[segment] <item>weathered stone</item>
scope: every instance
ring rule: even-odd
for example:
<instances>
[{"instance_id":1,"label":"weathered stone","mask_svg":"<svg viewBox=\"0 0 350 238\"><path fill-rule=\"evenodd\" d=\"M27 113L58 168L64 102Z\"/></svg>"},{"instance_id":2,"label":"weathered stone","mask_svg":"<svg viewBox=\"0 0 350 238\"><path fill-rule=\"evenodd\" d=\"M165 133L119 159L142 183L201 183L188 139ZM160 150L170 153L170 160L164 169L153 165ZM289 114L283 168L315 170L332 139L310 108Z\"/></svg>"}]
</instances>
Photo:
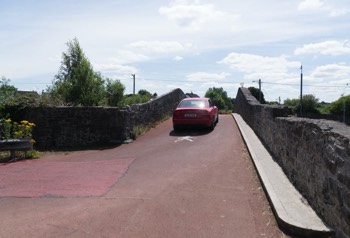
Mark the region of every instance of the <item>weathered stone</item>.
<instances>
[{"instance_id":1,"label":"weathered stone","mask_svg":"<svg viewBox=\"0 0 350 238\"><path fill-rule=\"evenodd\" d=\"M337 176L339 181L347 187L347 189L349 189L350 191L350 175L345 174L341 173L337 173L339 174Z\"/></svg>"},{"instance_id":2,"label":"weathered stone","mask_svg":"<svg viewBox=\"0 0 350 238\"><path fill-rule=\"evenodd\" d=\"M288 116L288 111L282 108L277 108L264 105L260 105L257 101L253 99L248 89L244 88L240 88L237 93L235 109L255 132L269 150L276 161L282 168L285 173L301 194L304 194L311 206L317 209L317 213L321 215L325 223L332 227L335 231L337 237L350 237L349 199L350 195L350 127L338 122L320 119L320 120L311 119ZM342 206L347 209L341 210Z\"/></svg>"},{"instance_id":3,"label":"weathered stone","mask_svg":"<svg viewBox=\"0 0 350 238\"><path fill-rule=\"evenodd\" d=\"M178 104L180 100L184 98L184 94L179 88L173 91L147 103L129 106L123 108L82 107L28 108L26 114L26 119L37 124L33 131L33 137L36 142L35 147L39 149L59 149L77 147L104 146L120 143L130 138L134 126L139 125L149 125L161 119L163 116L171 114Z\"/></svg>"}]
</instances>

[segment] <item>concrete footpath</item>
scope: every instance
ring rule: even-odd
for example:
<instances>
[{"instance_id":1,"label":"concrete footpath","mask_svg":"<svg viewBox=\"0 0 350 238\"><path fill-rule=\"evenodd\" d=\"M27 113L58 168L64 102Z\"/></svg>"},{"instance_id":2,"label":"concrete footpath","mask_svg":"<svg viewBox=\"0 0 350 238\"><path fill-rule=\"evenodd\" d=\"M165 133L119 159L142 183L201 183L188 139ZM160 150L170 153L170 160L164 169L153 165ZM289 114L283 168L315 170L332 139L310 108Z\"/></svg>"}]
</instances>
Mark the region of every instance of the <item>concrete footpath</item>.
<instances>
[{"instance_id":1,"label":"concrete footpath","mask_svg":"<svg viewBox=\"0 0 350 238\"><path fill-rule=\"evenodd\" d=\"M253 131L245 122L239 114L232 113L233 116L236 121L245 142L249 151L259 176L276 217L276 219L280 227L288 233L300 237L331 237L332 233L317 215L307 202L291 183L278 164L274 161L269 153L265 148Z\"/></svg>"}]
</instances>

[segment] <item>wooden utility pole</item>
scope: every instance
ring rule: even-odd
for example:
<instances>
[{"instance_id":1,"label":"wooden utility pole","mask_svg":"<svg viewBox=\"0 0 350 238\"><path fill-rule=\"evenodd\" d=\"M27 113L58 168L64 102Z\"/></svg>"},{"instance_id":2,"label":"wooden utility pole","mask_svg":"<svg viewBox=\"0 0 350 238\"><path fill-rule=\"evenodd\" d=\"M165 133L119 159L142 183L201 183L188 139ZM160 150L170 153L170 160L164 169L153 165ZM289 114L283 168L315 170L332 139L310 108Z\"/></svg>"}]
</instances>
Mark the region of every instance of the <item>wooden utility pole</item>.
<instances>
[{"instance_id":1,"label":"wooden utility pole","mask_svg":"<svg viewBox=\"0 0 350 238\"><path fill-rule=\"evenodd\" d=\"M135 96L135 76L136 78L135 74L131 74L133 77L133 93Z\"/></svg>"},{"instance_id":2,"label":"wooden utility pole","mask_svg":"<svg viewBox=\"0 0 350 238\"><path fill-rule=\"evenodd\" d=\"M302 69L303 71L303 67L302 64L300 68L301 72L301 76L300 79L301 77L300 92L300 118L302 115L302 105L303 107L302 103L303 91L302 93L303 87L303 73Z\"/></svg>"},{"instance_id":3,"label":"wooden utility pole","mask_svg":"<svg viewBox=\"0 0 350 238\"><path fill-rule=\"evenodd\" d=\"M261 105L261 80L260 78L258 82L259 84L259 101Z\"/></svg>"}]
</instances>

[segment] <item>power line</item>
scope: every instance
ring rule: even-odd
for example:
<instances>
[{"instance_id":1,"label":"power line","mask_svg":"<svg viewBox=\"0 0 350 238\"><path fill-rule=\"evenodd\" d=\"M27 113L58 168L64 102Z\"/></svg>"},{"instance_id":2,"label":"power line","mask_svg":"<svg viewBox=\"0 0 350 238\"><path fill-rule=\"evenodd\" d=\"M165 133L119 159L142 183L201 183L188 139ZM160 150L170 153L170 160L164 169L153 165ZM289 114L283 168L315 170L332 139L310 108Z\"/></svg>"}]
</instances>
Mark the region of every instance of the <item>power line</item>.
<instances>
[{"instance_id":1,"label":"power line","mask_svg":"<svg viewBox=\"0 0 350 238\"><path fill-rule=\"evenodd\" d=\"M342 88L347 86L341 85L319 85L307 84L303 84L303 86L316 87L323 87L327 88L331 87ZM286 83L282 83L266 82L260 82L263 83L268 84L283 85L296 86L300 86L300 84Z\"/></svg>"}]
</instances>

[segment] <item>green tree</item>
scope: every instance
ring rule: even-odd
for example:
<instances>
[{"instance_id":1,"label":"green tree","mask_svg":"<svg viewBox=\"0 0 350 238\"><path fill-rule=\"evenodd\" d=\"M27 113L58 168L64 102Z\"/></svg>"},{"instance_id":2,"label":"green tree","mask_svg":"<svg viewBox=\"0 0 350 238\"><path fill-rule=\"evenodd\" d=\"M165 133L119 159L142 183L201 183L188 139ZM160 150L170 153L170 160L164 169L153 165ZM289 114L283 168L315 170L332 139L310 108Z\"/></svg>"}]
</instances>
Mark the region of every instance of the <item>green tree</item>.
<instances>
[{"instance_id":1,"label":"green tree","mask_svg":"<svg viewBox=\"0 0 350 238\"><path fill-rule=\"evenodd\" d=\"M303 96L302 101L302 109L303 113L318 113L320 112L316 109L319 107L319 99L317 99L314 95L310 94L307 94ZM289 98L284 101L284 105L288 106L292 108L294 112L298 113L300 110L300 99L289 99Z\"/></svg>"},{"instance_id":2,"label":"green tree","mask_svg":"<svg viewBox=\"0 0 350 238\"><path fill-rule=\"evenodd\" d=\"M106 94L107 104L110 106L118 106L122 100L124 95L125 87L119 80L115 80L107 79L106 88Z\"/></svg>"},{"instance_id":3,"label":"green tree","mask_svg":"<svg viewBox=\"0 0 350 238\"><path fill-rule=\"evenodd\" d=\"M145 96L149 96L151 99L152 95L149 91L148 91L144 89L140 89L142 90L139 90L138 94L141 95Z\"/></svg>"},{"instance_id":4,"label":"green tree","mask_svg":"<svg viewBox=\"0 0 350 238\"><path fill-rule=\"evenodd\" d=\"M9 85L10 79L8 79L3 76L2 75L0 82L0 118L3 117L10 116L8 115L7 115L9 110L8 109L10 103L10 105L14 104L11 102L13 101L15 97L15 93L17 92L17 88L11 85Z\"/></svg>"},{"instance_id":5,"label":"green tree","mask_svg":"<svg viewBox=\"0 0 350 238\"><path fill-rule=\"evenodd\" d=\"M331 114L338 115L343 115L344 111L344 104L345 106L346 115L349 115L350 113L350 95L346 95L348 96L343 96L341 97L337 100L326 106L326 110Z\"/></svg>"},{"instance_id":6,"label":"green tree","mask_svg":"<svg viewBox=\"0 0 350 238\"><path fill-rule=\"evenodd\" d=\"M298 99L292 99L286 98L288 99L284 100L284 105L290 107L295 108L299 106L300 102L300 100Z\"/></svg>"},{"instance_id":7,"label":"green tree","mask_svg":"<svg viewBox=\"0 0 350 238\"><path fill-rule=\"evenodd\" d=\"M105 90L104 85L104 81L100 73L94 71L92 66L88 59L85 55L77 39L67 42L68 50L62 54L62 62L59 71L54 80L53 85L49 90L52 94L61 96L65 101L74 105L95 106L100 104L104 97Z\"/></svg>"},{"instance_id":8,"label":"green tree","mask_svg":"<svg viewBox=\"0 0 350 238\"><path fill-rule=\"evenodd\" d=\"M229 109L227 110L232 110L232 103L231 99L227 96L227 92L222 89L224 88L218 88L212 87L214 88L209 88L205 94L205 97L212 99L212 100L219 109L220 110L224 110Z\"/></svg>"},{"instance_id":9,"label":"green tree","mask_svg":"<svg viewBox=\"0 0 350 238\"><path fill-rule=\"evenodd\" d=\"M9 85L10 79L8 79L3 76L2 75L0 82L0 104L3 104L9 97L14 95L14 94L17 90L18 89L11 85Z\"/></svg>"},{"instance_id":10,"label":"green tree","mask_svg":"<svg viewBox=\"0 0 350 238\"><path fill-rule=\"evenodd\" d=\"M124 96L122 102L121 100L120 106L124 106L129 105L139 104L147 102L151 99L151 96L149 95L144 95L137 94L133 95L128 95Z\"/></svg>"},{"instance_id":11,"label":"green tree","mask_svg":"<svg viewBox=\"0 0 350 238\"><path fill-rule=\"evenodd\" d=\"M259 101L259 89L254 87L249 87L248 89L255 98ZM265 100L263 92L262 91L260 92L261 102L259 103L263 104L266 104L266 100Z\"/></svg>"},{"instance_id":12,"label":"green tree","mask_svg":"<svg viewBox=\"0 0 350 238\"><path fill-rule=\"evenodd\" d=\"M315 97L315 96L311 94L308 94L303 96L302 101L303 112L310 113L319 113L319 111L317 110L319 103L319 99Z\"/></svg>"}]
</instances>

